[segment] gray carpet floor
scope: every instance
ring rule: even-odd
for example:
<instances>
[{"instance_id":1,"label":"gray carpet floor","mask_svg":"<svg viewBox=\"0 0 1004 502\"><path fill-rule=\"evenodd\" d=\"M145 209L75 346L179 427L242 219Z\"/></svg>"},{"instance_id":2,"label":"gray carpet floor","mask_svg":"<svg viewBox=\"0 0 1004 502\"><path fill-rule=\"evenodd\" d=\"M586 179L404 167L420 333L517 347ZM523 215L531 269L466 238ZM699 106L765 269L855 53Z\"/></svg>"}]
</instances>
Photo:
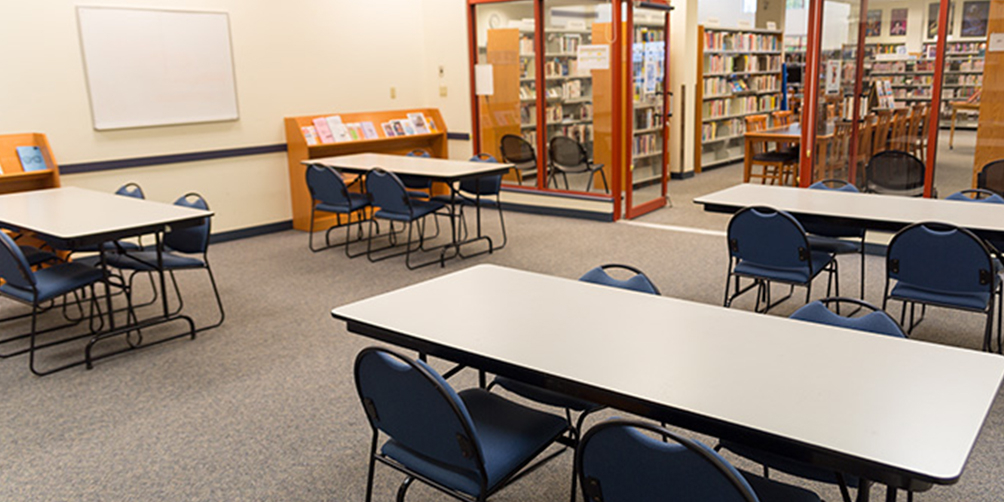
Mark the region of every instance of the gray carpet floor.
<instances>
[{"instance_id":1,"label":"gray carpet floor","mask_svg":"<svg viewBox=\"0 0 1004 502\"><path fill-rule=\"evenodd\" d=\"M644 269L667 296L721 305L727 257L723 236L620 223L612 224L525 214L508 214L509 246L494 254L410 272L398 258L372 265L363 259L348 260L340 250L310 253L305 233L291 231L215 245L209 250L227 309L226 324L193 340L180 340L102 361L91 371L77 368L44 378L31 376L25 356L0 361L0 452L0 500L23 501L257 500L280 501L362 501L370 433L352 381L353 358L360 349L375 343L350 333L328 314L333 307L477 264L490 263L573 278L599 263L626 262ZM959 483L917 495L916 500L980 501L1004 499L1004 400L998 398ZM726 218L699 212L687 197L732 184L727 167L690 180L672 182L673 206L643 218L644 222L723 230ZM568 453L498 494L498 501L567 501L572 455ZM973 315L932 308L913 338L977 350L981 343L981 318ZM179 274L187 310L201 323L211 322L216 314L204 272ZM867 299L880 303L884 270L880 257L867 258ZM375 501L392 501L401 476L386 468L377 470ZM844 293L857 291L857 261L844 257L841 276ZM79 343L43 353L40 364L53 364L79 355ZM409 501L449 500L431 489L416 484L409 493ZM829 501L840 499L834 487L778 476L816 491ZM450 381L459 388L475 385L475 375L470 370ZM23 307L2 300L0 316L26 311ZM769 315L787 315L800 305L792 300ZM5 335L26 328L22 322L0 324ZM177 327L143 331L151 340ZM751 298L738 301L734 308L751 309ZM624 412L607 411L589 423ZM449 316L446 305L429 316ZM729 457L740 467L754 468L740 459ZM434 361L434 366L444 370L449 364ZM840 427L841 417L834 416L833 427ZM825 291L821 279L815 297ZM137 294L149 294L144 285Z\"/></svg>"}]
</instances>

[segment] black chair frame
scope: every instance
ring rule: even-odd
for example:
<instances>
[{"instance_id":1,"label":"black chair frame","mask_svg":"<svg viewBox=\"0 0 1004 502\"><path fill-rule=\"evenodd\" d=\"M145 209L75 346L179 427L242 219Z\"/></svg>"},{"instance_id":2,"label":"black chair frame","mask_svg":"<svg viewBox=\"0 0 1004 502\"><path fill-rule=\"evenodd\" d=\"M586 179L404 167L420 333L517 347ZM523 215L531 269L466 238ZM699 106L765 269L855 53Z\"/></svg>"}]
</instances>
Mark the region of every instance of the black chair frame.
<instances>
[{"instance_id":1,"label":"black chair frame","mask_svg":"<svg viewBox=\"0 0 1004 502\"><path fill-rule=\"evenodd\" d=\"M364 252L359 252L354 254L350 252L350 243L365 240L363 224L366 219L366 207L345 214L346 222L342 222L343 213L331 213L336 215L336 224L327 228L324 235L326 244L322 247L315 247L313 242L316 214L317 200L312 195L312 199L308 237L308 248L314 253L329 249L344 246L346 256L350 258L361 256ZM331 244L331 232L344 227L346 231L345 240L339 243ZM364 178L359 176L354 180L345 186L343 192L344 199L349 200L348 188L358 183L362 185L363 194L366 188L359 182ZM353 213L357 216L356 225L358 230L357 238L353 240L351 236L352 218ZM312 168L333 169L327 166L316 164L307 165L308 170ZM379 224L376 230L379 234ZM308 191L311 186L308 184Z\"/></svg>"},{"instance_id":2,"label":"black chair frame","mask_svg":"<svg viewBox=\"0 0 1004 502\"><path fill-rule=\"evenodd\" d=\"M445 268L446 252L450 247L454 247L459 254L459 249L453 242L430 248L425 247L425 241L435 239L439 233L438 219L435 218L438 212L434 212L417 219L412 219L407 222L407 232L408 236L403 250L374 257L374 254L383 252L401 246L397 243L396 236L405 230L395 232L393 228L393 220L391 220L391 230L388 235L388 245L373 249L374 225L377 219L376 212L370 219L370 230L367 242L367 259L371 262L377 262L404 255L406 259L406 266L410 271L438 263ZM416 264L412 264L411 259L413 254L417 252L430 252L440 250L439 258ZM437 228L436 234L430 237L425 236L426 225L424 218L428 216L432 216ZM404 201L412 212L413 210L411 199L407 197L407 189L395 175L405 195ZM416 225L418 229L418 247L413 247L413 236ZM448 217L454 222L454 215L451 206L444 206L449 211ZM380 172L394 175L391 172L375 167L372 172Z\"/></svg>"},{"instance_id":3,"label":"black chair frame","mask_svg":"<svg viewBox=\"0 0 1004 502\"><path fill-rule=\"evenodd\" d=\"M590 176L584 191L589 191L591 185L594 181L596 172L600 173L604 188L606 193L610 193L609 185L606 179L602 164L594 164L588 155L583 145L573 139L563 136L557 136L551 139L549 151L549 160L548 187L553 183L554 188L559 188L557 183L556 174L560 173L564 181L565 189L570 190L567 174L575 174L588 173ZM566 140L575 143L579 150L579 155L580 165L585 166L581 169L576 169L570 168L556 161L553 153L555 149L553 145L556 140L562 141Z\"/></svg>"}]
</instances>

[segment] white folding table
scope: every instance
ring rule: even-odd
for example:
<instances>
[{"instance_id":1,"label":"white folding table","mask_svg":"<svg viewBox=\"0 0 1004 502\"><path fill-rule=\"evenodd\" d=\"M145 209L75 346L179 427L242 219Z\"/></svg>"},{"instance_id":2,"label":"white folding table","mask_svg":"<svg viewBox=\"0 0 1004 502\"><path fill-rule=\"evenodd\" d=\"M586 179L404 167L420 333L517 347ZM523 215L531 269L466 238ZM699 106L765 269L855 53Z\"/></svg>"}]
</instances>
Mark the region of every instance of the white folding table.
<instances>
[{"instance_id":1,"label":"white folding table","mask_svg":"<svg viewBox=\"0 0 1004 502\"><path fill-rule=\"evenodd\" d=\"M151 234L156 235L157 267L160 277L160 284L163 313L157 317L116 327L111 297L107 298L109 330L95 334L85 350L85 358L57 368L56 371L83 364L90 370L94 361L142 346L130 344L129 348L95 357L91 356L91 347L99 340L167 322L184 321L189 325L189 331L143 346L147 346L184 336L196 337L194 323L187 315L171 314L168 306L162 261L163 245L161 233L169 228L181 228L198 225L205 219L213 216L213 212L73 187L59 188L0 195L0 226L19 232L29 232L58 248L72 249L90 245L99 245L101 267L105 266L103 243L129 237Z\"/></svg>"},{"instance_id":2,"label":"white folding table","mask_svg":"<svg viewBox=\"0 0 1004 502\"><path fill-rule=\"evenodd\" d=\"M333 309L332 317L345 321L350 332L641 415L861 477L859 500L868 500L871 481L897 489L924 490L935 484L952 484L958 480L1004 377L1004 357L916 341L900 339L640 293L490 265L481 265Z\"/></svg>"},{"instance_id":3,"label":"white folding table","mask_svg":"<svg viewBox=\"0 0 1004 502\"><path fill-rule=\"evenodd\" d=\"M456 191L453 186L456 182L489 176L502 175L514 168L513 164L504 163L465 161L434 158L373 153L356 154L312 159L301 162L306 165L321 165L352 173L365 173L377 167L396 174L426 178L447 184L450 188L451 206L456 200ZM492 253L493 245L492 239L482 233L480 192L476 197L477 234L474 238L461 241L455 222L451 220L451 229L452 241L450 246L456 248L457 256L461 256L461 246L481 240L487 240L488 248L485 252ZM440 259L441 265L445 258L445 247Z\"/></svg>"}]
</instances>

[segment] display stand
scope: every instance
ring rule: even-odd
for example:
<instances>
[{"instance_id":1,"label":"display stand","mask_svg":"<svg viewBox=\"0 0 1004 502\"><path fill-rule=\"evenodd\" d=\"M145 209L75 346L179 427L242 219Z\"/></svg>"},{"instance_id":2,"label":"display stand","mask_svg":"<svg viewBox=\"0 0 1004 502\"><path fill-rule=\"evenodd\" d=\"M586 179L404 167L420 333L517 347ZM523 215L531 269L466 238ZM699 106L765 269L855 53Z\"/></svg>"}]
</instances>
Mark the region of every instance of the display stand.
<instances>
[{"instance_id":1,"label":"display stand","mask_svg":"<svg viewBox=\"0 0 1004 502\"><path fill-rule=\"evenodd\" d=\"M0 176L0 194L4 194L50 188L60 187L59 170L45 135L40 133L22 133L18 134L0 135L0 168L3 172ZM29 172L25 173L16 149L22 146L38 146L48 169Z\"/></svg>"},{"instance_id":2,"label":"display stand","mask_svg":"<svg viewBox=\"0 0 1004 502\"><path fill-rule=\"evenodd\" d=\"M306 231L310 228L310 215L313 202L305 181L305 167L302 162L310 159L369 152L405 155L415 149L424 149L434 158L448 158L447 132L445 123L437 108L369 112L320 114L285 118L285 127L293 220L293 228ZM372 123L378 137L371 139L358 139L329 143L309 144L302 128L314 125L314 119L335 116L341 117L342 124ZM422 113L430 123L430 133L388 137L381 125L394 120L408 120L408 114ZM323 230L338 223L335 214L316 217L314 227L316 231Z\"/></svg>"}]
</instances>

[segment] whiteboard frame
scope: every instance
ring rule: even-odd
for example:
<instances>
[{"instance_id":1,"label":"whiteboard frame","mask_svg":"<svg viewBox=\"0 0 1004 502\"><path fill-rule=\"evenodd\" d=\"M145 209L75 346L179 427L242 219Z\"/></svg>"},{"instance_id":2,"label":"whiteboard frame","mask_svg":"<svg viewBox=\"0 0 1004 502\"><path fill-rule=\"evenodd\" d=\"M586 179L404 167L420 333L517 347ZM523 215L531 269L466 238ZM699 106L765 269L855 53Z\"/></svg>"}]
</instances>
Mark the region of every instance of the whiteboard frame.
<instances>
[{"instance_id":1,"label":"whiteboard frame","mask_svg":"<svg viewBox=\"0 0 1004 502\"><path fill-rule=\"evenodd\" d=\"M233 38L230 24L229 13L225 11L206 11L192 10L106 6L93 6L77 5L77 16L78 36L93 128L100 131L193 124L213 123L235 121L240 120L240 102L237 89L237 78L234 59ZM89 71L87 55L84 43L84 35L82 19L80 13L84 9L96 10L100 9L107 10L153 12L181 13L220 15L225 19L231 78L233 85L232 95L234 102L233 113L204 119L174 120L139 119L125 123L119 123L112 125L105 125L101 122L95 109L90 71Z\"/></svg>"}]
</instances>

